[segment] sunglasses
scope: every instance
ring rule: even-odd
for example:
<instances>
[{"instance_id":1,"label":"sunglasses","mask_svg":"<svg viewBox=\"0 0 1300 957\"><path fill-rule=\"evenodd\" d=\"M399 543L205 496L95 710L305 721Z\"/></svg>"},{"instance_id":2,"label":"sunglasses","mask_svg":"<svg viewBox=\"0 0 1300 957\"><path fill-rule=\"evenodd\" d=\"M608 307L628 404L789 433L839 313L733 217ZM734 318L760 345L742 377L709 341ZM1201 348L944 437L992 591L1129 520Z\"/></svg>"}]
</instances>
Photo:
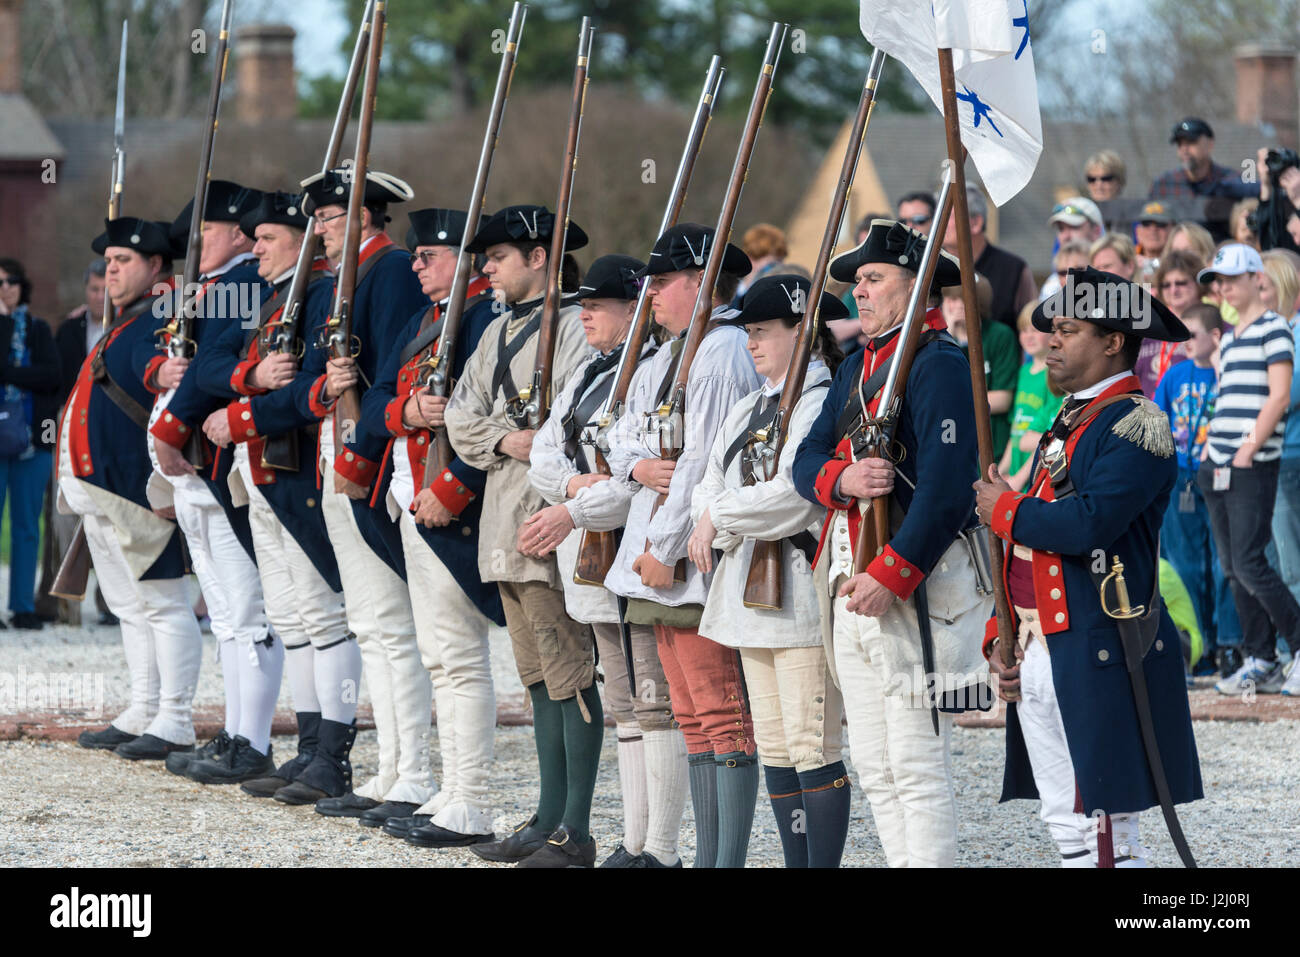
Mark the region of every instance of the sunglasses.
<instances>
[{"instance_id":1,"label":"sunglasses","mask_svg":"<svg viewBox=\"0 0 1300 957\"><path fill-rule=\"evenodd\" d=\"M1169 228L1169 224L1155 221L1143 220L1145 221L1140 221L1138 225L1145 228Z\"/></svg>"},{"instance_id":2,"label":"sunglasses","mask_svg":"<svg viewBox=\"0 0 1300 957\"><path fill-rule=\"evenodd\" d=\"M0 286L21 286L22 282L20 279L5 277L0 279Z\"/></svg>"},{"instance_id":3,"label":"sunglasses","mask_svg":"<svg viewBox=\"0 0 1300 957\"><path fill-rule=\"evenodd\" d=\"M436 260L448 254L425 250L422 252L412 252L409 258L413 265L417 260L421 262L423 266L428 267Z\"/></svg>"},{"instance_id":4,"label":"sunglasses","mask_svg":"<svg viewBox=\"0 0 1300 957\"><path fill-rule=\"evenodd\" d=\"M1088 183L1107 182L1113 182L1117 177L1113 174L1103 174L1099 175L1087 175L1086 179Z\"/></svg>"},{"instance_id":5,"label":"sunglasses","mask_svg":"<svg viewBox=\"0 0 1300 957\"><path fill-rule=\"evenodd\" d=\"M903 222L916 226L921 226L931 221L933 217L931 214L920 214L904 218Z\"/></svg>"}]
</instances>

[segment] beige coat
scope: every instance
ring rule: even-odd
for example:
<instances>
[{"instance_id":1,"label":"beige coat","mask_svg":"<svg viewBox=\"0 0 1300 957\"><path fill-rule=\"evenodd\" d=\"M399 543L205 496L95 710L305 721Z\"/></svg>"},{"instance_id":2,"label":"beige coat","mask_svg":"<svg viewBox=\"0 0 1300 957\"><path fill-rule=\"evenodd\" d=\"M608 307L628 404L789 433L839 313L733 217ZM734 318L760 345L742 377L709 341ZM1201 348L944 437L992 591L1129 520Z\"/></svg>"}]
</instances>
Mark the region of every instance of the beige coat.
<instances>
[{"instance_id":1,"label":"beige coat","mask_svg":"<svg viewBox=\"0 0 1300 957\"><path fill-rule=\"evenodd\" d=\"M445 415L448 436L460 460L487 473L479 535L478 566L482 581L544 581L554 588L561 588L554 555L542 561L524 556L516 550L516 534L525 520L547 504L528 480L529 465L495 451L501 439L517 428L506 416L505 387L490 395L497 359L502 326L507 323L507 341L530 320L532 314L516 319L511 311L494 320L484 332L473 355L468 360L448 404ZM559 311L552 377L553 394L558 395L569 378L591 352L578 317L581 309L573 305ZM536 334L515 355L509 369L517 390L530 384L536 355Z\"/></svg>"}]
</instances>

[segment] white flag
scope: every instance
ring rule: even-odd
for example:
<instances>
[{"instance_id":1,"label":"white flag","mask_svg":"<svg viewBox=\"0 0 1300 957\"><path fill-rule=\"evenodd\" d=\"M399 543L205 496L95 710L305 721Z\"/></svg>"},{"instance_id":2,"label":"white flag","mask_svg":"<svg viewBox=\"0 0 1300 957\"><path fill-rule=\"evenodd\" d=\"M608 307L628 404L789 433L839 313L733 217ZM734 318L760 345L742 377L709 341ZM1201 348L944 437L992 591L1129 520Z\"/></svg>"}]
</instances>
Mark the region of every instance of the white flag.
<instances>
[{"instance_id":1,"label":"white flag","mask_svg":"<svg viewBox=\"0 0 1300 957\"><path fill-rule=\"evenodd\" d=\"M952 48L961 136L992 200L1001 207L1030 181L1042 149L1042 133L1032 49L1029 36L1027 0L861 0L860 25L866 39L906 66L938 108L943 109L938 66L939 46Z\"/></svg>"}]
</instances>

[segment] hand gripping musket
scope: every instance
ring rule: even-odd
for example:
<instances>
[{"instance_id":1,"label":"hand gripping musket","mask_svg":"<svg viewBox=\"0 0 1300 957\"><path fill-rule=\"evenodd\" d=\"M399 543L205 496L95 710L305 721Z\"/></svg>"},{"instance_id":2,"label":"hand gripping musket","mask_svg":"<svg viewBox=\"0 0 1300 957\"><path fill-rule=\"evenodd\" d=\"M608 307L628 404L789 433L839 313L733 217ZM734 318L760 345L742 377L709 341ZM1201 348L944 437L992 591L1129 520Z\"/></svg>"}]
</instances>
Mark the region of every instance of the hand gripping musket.
<instances>
[{"instance_id":1,"label":"hand gripping musket","mask_svg":"<svg viewBox=\"0 0 1300 957\"><path fill-rule=\"evenodd\" d=\"M313 263L320 247L320 240L310 220L303 237L293 277L278 321L265 324L259 332L259 355L263 357L279 353L289 353L301 360L305 347L300 332L306 292L311 279ZM357 38L322 164L322 174L336 167L349 120L357 86L368 50L372 16L375 0L368 0L358 31ZM298 430L292 430L283 434L266 438L262 457L262 467L297 472L299 460Z\"/></svg>"},{"instance_id":2,"label":"hand gripping musket","mask_svg":"<svg viewBox=\"0 0 1300 957\"><path fill-rule=\"evenodd\" d=\"M376 0L373 10L355 154L351 173L352 179L346 214L348 221L331 317L321 331L321 337L334 358L356 357L360 351L352 331L352 312L361 243L361 214L364 206L369 154L379 68L385 32L386 0ZM341 453L347 436L360 421L360 393L354 385L338 396L334 409L334 448Z\"/></svg>"},{"instance_id":3,"label":"hand gripping musket","mask_svg":"<svg viewBox=\"0 0 1300 957\"><path fill-rule=\"evenodd\" d=\"M641 284L629 332L623 344L614 384L601 410L595 430L585 430L581 442L592 449L592 459L596 474L611 475L605 455L609 448L608 431L621 415L643 346L649 333L653 318L648 295L649 279ZM712 59L689 131L657 237L675 225L683 208L695 162L701 149L725 70L721 68L721 58L715 55ZM617 554L617 532L584 530L580 542L574 573L575 583L602 586Z\"/></svg>"},{"instance_id":4,"label":"hand gripping musket","mask_svg":"<svg viewBox=\"0 0 1300 957\"><path fill-rule=\"evenodd\" d=\"M713 243L700 284L690 324L684 335L683 346L678 356L673 385L668 399L657 409L646 414L645 431L658 433L661 455L665 459L676 460L683 451L684 433L685 397L691 364L711 324L714 292L757 137L771 92L773 80L789 24L775 22L772 26L763 62L715 231ZM675 580L686 581L686 561L684 557L676 565ZM652 509L651 518L667 499L667 493L660 493Z\"/></svg>"},{"instance_id":5,"label":"hand gripping musket","mask_svg":"<svg viewBox=\"0 0 1300 957\"><path fill-rule=\"evenodd\" d=\"M590 18L584 17L580 28L579 45L574 75L573 94L564 159L561 172L555 214L555 222L547 266L546 289L538 333L536 357L531 383L507 409L507 415L523 428L538 430L549 414L554 355L562 293L561 278L582 120L588 81L588 72L593 36Z\"/></svg>"},{"instance_id":6,"label":"hand gripping musket","mask_svg":"<svg viewBox=\"0 0 1300 957\"><path fill-rule=\"evenodd\" d=\"M114 147L107 217L111 221L120 217L126 158L124 144L126 61L128 34L128 24L125 19L122 25L117 89L114 122ZM85 535L83 523L79 520L72 540L61 562L49 592L56 597L80 602L84 597L91 565L91 559ZM114 314L111 299L105 287L102 327L106 334Z\"/></svg>"},{"instance_id":7,"label":"hand gripping musket","mask_svg":"<svg viewBox=\"0 0 1300 957\"><path fill-rule=\"evenodd\" d=\"M474 256L466 252L466 247L478 231L486 199L486 188L502 125L527 10L527 5L515 1L513 8L470 200L450 296L446 308L443 327L435 345L429 348L420 364L418 384L434 396L445 397L452 391L451 368L465 308ZM430 488L455 456L444 427L434 430L425 455L423 485Z\"/></svg>"},{"instance_id":8,"label":"hand gripping musket","mask_svg":"<svg viewBox=\"0 0 1300 957\"><path fill-rule=\"evenodd\" d=\"M951 164L946 168L938 203L938 212L921 260L918 277L913 287L904 322L898 336L898 344L890 362L889 372L880 393L877 417L864 420L861 447L855 442L855 456L861 457L893 458L892 451L909 373L923 329L928 297L938 266L940 243L933 240L944 235L953 203L952 171ZM886 495L866 500L854 549L854 576L864 572L869 561L882 552L890 537L890 495ZM919 636L924 671L927 676L935 674L934 650L928 622L928 610L922 585L916 591ZM932 698L929 702L933 728L937 736L940 732L937 701Z\"/></svg>"},{"instance_id":9,"label":"hand gripping musket","mask_svg":"<svg viewBox=\"0 0 1300 957\"><path fill-rule=\"evenodd\" d=\"M207 115L199 158L187 243L183 281L173 300L175 313L169 322L159 330L158 336L167 335L166 349L170 356L191 358L196 348L195 324L207 291L198 284L203 241L202 232L222 90L228 63L229 37L233 0L224 0ZM199 429L191 432L183 450L186 460L197 468L203 467L207 458ZM194 290L194 295L187 299L184 294Z\"/></svg>"},{"instance_id":10,"label":"hand gripping musket","mask_svg":"<svg viewBox=\"0 0 1300 957\"><path fill-rule=\"evenodd\" d=\"M743 453L742 466L749 484L774 479L782 449L788 436L788 422L801 396L819 321L819 307L835 245L840 236L849 196L875 99L875 93L886 55L878 48L874 53L851 130L809 290L797 339L785 379L777 412L771 424L755 433ZM782 542L758 540L754 545L743 597L744 606L774 610L782 607Z\"/></svg>"}]
</instances>

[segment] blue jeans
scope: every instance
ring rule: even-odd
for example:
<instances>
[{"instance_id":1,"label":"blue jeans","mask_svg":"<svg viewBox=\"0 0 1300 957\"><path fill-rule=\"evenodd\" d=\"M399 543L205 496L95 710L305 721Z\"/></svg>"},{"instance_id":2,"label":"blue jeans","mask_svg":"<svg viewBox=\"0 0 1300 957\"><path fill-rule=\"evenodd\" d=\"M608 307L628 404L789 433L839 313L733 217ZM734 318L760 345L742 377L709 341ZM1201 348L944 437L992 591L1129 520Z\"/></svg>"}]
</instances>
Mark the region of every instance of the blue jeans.
<instances>
[{"instance_id":1,"label":"blue jeans","mask_svg":"<svg viewBox=\"0 0 1300 957\"><path fill-rule=\"evenodd\" d=\"M1242 631L1229 584L1218 560L1215 543L1204 498L1196 483L1195 473L1180 468L1176 485L1166 512L1161 532L1161 552L1178 574L1191 598L1203 639L1206 658L1211 658L1217 647L1241 647ZM1190 486L1194 509L1187 513L1180 510L1180 499Z\"/></svg>"},{"instance_id":2,"label":"blue jeans","mask_svg":"<svg viewBox=\"0 0 1300 957\"><path fill-rule=\"evenodd\" d=\"M37 448L29 458L17 457L0 458L0 512L9 496L11 536L9 594L9 609L14 612L34 613L35 580L39 549L39 523L51 472L52 452Z\"/></svg>"},{"instance_id":3,"label":"blue jeans","mask_svg":"<svg viewBox=\"0 0 1300 957\"><path fill-rule=\"evenodd\" d=\"M1273 541L1277 551L1278 569L1284 582L1296 598L1300 602L1300 460L1284 460L1279 472L1279 482L1272 524Z\"/></svg>"}]
</instances>

